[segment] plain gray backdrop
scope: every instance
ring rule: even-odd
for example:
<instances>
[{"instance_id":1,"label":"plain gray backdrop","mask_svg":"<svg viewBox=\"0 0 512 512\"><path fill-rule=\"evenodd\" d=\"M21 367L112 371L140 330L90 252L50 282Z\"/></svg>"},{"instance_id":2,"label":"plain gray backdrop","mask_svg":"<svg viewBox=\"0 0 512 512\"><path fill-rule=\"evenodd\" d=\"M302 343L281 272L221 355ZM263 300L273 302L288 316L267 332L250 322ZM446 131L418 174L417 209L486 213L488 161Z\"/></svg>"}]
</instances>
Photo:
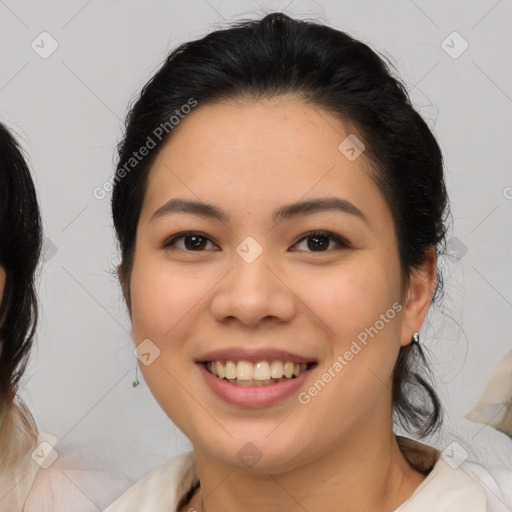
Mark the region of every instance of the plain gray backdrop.
<instances>
[{"instance_id":1,"label":"plain gray backdrop","mask_svg":"<svg viewBox=\"0 0 512 512\"><path fill-rule=\"evenodd\" d=\"M485 446L496 433L489 427L464 420L463 415L478 398L498 361L512 346L512 187L510 138L512 121L511 24L512 6L510 0L452 1L399 0L393 1L230 1L226 0L140 1L127 0L25 1L0 0L0 82L1 120L14 130L29 155L43 213L47 250L39 281L41 316L36 343L22 391L42 431L53 433L62 443L79 447L100 466L117 468L134 480L174 454L190 448L189 443L161 411L138 372L140 385L134 387L136 365L128 318L114 272L118 259L110 212L110 196L98 201L92 192L111 177L127 107L170 50L186 40L195 39L240 18L254 18L271 11L282 11L292 16L314 19L345 31L392 59L416 106L438 138L444 154L454 222L450 240L451 257L444 260L445 297L442 309L432 312L421 333L430 355L437 387L448 413L447 437L460 435L469 446Z\"/></svg>"}]
</instances>

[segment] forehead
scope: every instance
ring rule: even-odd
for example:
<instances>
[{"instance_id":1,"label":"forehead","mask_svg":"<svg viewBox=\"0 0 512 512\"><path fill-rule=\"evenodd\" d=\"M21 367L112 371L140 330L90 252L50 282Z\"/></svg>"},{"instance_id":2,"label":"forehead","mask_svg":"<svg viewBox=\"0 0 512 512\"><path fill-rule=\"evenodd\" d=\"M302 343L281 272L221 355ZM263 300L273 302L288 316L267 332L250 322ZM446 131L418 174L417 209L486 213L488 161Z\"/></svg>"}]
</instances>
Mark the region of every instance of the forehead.
<instances>
[{"instance_id":1,"label":"forehead","mask_svg":"<svg viewBox=\"0 0 512 512\"><path fill-rule=\"evenodd\" d=\"M175 161L196 164L197 169L204 169L206 163L211 162L220 171L223 166L231 168L231 164L236 163L241 173L253 164L266 163L265 168L259 168L260 173L267 168L275 174L289 163L293 164L302 161L304 166L309 162L317 164L324 160L338 156L340 137L345 138L348 134L347 129L337 117L314 106L306 104L297 98L285 96L279 98L256 100L229 100L197 107L174 129L171 137L160 153L161 157L172 157Z\"/></svg>"},{"instance_id":2,"label":"forehead","mask_svg":"<svg viewBox=\"0 0 512 512\"><path fill-rule=\"evenodd\" d=\"M154 210L174 195L203 199L225 205L239 206L250 205L251 211L273 209L282 204L313 196L338 195L369 210L387 209L383 198L372 177L373 172L369 160L364 153L354 160L350 160L340 149L340 144L353 134L338 116L291 96L264 100L233 100L198 106L181 121L159 153L149 174L144 207Z\"/></svg>"}]
</instances>

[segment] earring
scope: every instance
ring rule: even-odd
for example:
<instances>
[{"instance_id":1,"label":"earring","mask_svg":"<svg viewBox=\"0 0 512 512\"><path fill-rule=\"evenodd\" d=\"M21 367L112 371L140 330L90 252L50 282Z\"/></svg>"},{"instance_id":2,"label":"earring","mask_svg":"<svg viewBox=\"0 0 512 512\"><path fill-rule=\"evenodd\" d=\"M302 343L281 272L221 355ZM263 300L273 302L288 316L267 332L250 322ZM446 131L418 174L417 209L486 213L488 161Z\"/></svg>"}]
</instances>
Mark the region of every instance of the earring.
<instances>
[{"instance_id":1,"label":"earring","mask_svg":"<svg viewBox=\"0 0 512 512\"><path fill-rule=\"evenodd\" d=\"M136 366L136 376L135 381L132 382L132 387L135 388L141 384L138 379L138 363Z\"/></svg>"},{"instance_id":2,"label":"earring","mask_svg":"<svg viewBox=\"0 0 512 512\"><path fill-rule=\"evenodd\" d=\"M411 344L419 344L419 334L420 333L416 332L412 334Z\"/></svg>"}]
</instances>

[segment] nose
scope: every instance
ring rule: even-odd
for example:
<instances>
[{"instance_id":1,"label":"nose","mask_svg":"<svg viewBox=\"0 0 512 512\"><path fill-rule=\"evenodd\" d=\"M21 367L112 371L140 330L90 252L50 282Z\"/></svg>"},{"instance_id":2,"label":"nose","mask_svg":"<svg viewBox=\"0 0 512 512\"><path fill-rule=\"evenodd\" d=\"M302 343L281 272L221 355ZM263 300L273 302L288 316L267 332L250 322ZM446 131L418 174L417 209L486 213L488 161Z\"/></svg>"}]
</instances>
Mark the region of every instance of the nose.
<instances>
[{"instance_id":1,"label":"nose","mask_svg":"<svg viewBox=\"0 0 512 512\"><path fill-rule=\"evenodd\" d=\"M239 256L235 255L232 269L217 286L211 302L211 312L218 322L237 321L246 326L253 326L263 323L269 324L290 321L296 313L296 306L294 293L278 270L270 267L265 251L254 261L249 263Z\"/></svg>"}]
</instances>

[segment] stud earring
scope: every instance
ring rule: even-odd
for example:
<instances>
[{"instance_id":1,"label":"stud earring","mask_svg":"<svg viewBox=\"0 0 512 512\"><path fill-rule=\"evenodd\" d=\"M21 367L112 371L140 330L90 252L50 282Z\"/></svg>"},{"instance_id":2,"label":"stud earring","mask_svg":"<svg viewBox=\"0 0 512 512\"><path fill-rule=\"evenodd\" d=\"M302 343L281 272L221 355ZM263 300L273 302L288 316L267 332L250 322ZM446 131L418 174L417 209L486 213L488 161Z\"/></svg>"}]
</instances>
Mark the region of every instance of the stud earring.
<instances>
[{"instance_id":1,"label":"stud earring","mask_svg":"<svg viewBox=\"0 0 512 512\"><path fill-rule=\"evenodd\" d=\"M412 334L411 344L419 344L419 334L420 333L416 332Z\"/></svg>"}]
</instances>

